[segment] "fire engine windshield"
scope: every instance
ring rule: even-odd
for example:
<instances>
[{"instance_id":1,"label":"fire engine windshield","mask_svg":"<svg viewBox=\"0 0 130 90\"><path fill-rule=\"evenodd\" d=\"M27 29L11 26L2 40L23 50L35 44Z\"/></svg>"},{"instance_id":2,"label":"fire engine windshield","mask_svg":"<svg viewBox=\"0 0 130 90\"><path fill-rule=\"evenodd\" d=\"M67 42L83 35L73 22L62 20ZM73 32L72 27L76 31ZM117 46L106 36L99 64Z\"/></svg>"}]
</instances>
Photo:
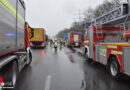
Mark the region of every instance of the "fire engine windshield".
<instances>
[{"instance_id":1,"label":"fire engine windshield","mask_svg":"<svg viewBox=\"0 0 130 90\"><path fill-rule=\"evenodd\" d=\"M78 42L79 36L78 35L74 35L74 41L77 42Z\"/></svg>"}]
</instances>

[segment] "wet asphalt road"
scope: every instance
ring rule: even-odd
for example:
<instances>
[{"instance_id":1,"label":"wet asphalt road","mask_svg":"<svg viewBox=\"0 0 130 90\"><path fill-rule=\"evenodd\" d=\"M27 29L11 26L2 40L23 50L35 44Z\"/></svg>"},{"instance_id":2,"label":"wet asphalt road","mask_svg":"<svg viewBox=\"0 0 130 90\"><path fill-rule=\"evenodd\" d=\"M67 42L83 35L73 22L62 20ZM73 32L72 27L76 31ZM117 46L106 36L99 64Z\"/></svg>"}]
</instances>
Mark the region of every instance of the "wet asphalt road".
<instances>
[{"instance_id":1,"label":"wet asphalt road","mask_svg":"<svg viewBox=\"0 0 130 90\"><path fill-rule=\"evenodd\" d=\"M99 64L88 63L81 53L78 52L72 49L70 49L65 47L60 50L59 48L57 52L55 52L53 48L48 47L44 49L32 49L33 59L33 61L29 67L25 67L20 74L18 78L16 89L17 90L130 90L130 78L123 76L123 79L117 81L110 78L107 71L104 66L103 66Z\"/></svg>"}]
</instances>

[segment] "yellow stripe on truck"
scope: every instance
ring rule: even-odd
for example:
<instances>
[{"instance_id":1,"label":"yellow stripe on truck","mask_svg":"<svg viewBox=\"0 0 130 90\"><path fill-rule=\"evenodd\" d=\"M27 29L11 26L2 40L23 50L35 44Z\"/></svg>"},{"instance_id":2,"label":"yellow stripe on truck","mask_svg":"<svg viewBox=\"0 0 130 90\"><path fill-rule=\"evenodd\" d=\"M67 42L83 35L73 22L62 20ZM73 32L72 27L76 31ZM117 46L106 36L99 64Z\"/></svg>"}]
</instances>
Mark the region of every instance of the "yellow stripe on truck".
<instances>
[{"instance_id":1,"label":"yellow stripe on truck","mask_svg":"<svg viewBox=\"0 0 130 90\"><path fill-rule=\"evenodd\" d=\"M9 0L0 0L0 4L9 12L16 18L16 11L14 7L7 1ZM24 18L18 13L17 14L18 18L23 24L25 22Z\"/></svg>"},{"instance_id":2,"label":"yellow stripe on truck","mask_svg":"<svg viewBox=\"0 0 130 90\"><path fill-rule=\"evenodd\" d=\"M89 41L87 40L85 41L83 42L85 43L89 43Z\"/></svg>"},{"instance_id":3,"label":"yellow stripe on truck","mask_svg":"<svg viewBox=\"0 0 130 90\"><path fill-rule=\"evenodd\" d=\"M23 56L25 57L21 58L21 61L24 61L27 57L28 56Z\"/></svg>"},{"instance_id":4,"label":"yellow stripe on truck","mask_svg":"<svg viewBox=\"0 0 130 90\"><path fill-rule=\"evenodd\" d=\"M99 43L97 44L108 45L114 45L119 46L117 45L122 46L130 47L130 44L120 43Z\"/></svg>"},{"instance_id":5,"label":"yellow stripe on truck","mask_svg":"<svg viewBox=\"0 0 130 90\"><path fill-rule=\"evenodd\" d=\"M113 50L112 49L111 54L117 54L122 55L123 53L121 51L117 51Z\"/></svg>"},{"instance_id":6,"label":"yellow stripe on truck","mask_svg":"<svg viewBox=\"0 0 130 90\"><path fill-rule=\"evenodd\" d=\"M117 46L109 45L106 47L109 48L117 49Z\"/></svg>"},{"instance_id":7,"label":"yellow stripe on truck","mask_svg":"<svg viewBox=\"0 0 130 90\"><path fill-rule=\"evenodd\" d=\"M9 12L15 17L16 17L16 14L12 12L9 8L0 1L0 4Z\"/></svg>"},{"instance_id":8,"label":"yellow stripe on truck","mask_svg":"<svg viewBox=\"0 0 130 90\"><path fill-rule=\"evenodd\" d=\"M23 24L25 22L24 18L18 13L18 15L17 13L19 19Z\"/></svg>"}]
</instances>

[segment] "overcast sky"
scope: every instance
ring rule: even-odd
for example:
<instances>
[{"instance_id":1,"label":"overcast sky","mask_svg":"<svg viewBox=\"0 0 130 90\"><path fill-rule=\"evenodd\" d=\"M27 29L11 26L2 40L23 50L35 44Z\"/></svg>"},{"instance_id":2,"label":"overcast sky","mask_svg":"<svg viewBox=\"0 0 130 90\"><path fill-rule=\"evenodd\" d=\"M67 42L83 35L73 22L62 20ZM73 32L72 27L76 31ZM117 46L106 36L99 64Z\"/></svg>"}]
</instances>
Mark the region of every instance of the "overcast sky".
<instances>
[{"instance_id":1,"label":"overcast sky","mask_svg":"<svg viewBox=\"0 0 130 90\"><path fill-rule=\"evenodd\" d=\"M40 28L44 27L47 32L50 36L53 36L57 34L58 32L59 31L64 29L65 28L69 28L72 23L73 22L77 20L76 18L78 18L78 14L79 10L83 10L88 8L89 7L93 7L93 8L99 4L102 3L103 0L24 0L26 4L26 20L30 25L32 27Z\"/></svg>"}]
</instances>

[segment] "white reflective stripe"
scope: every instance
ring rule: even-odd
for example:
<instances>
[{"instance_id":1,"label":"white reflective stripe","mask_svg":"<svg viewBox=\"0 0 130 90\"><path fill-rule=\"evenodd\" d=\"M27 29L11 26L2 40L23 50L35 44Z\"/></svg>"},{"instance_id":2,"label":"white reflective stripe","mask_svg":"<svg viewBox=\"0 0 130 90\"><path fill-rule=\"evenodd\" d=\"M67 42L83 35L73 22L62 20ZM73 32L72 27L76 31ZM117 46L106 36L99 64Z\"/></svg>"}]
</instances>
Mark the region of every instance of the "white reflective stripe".
<instances>
[{"instance_id":1,"label":"white reflective stripe","mask_svg":"<svg viewBox=\"0 0 130 90\"><path fill-rule=\"evenodd\" d=\"M0 87L0 90L3 89L14 89L14 87Z\"/></svg>"},{"instance_id":2,"label":"white reflective stripe","mask_svg":"<svg viewBox=\"0 0 130 90\"><path fill-rule=\"evenodd\" d=\"M124 53L121 51L117 51L113 50L112 49L111 54L117 54L122 55Z\"/></svg>"}]
</instances>

